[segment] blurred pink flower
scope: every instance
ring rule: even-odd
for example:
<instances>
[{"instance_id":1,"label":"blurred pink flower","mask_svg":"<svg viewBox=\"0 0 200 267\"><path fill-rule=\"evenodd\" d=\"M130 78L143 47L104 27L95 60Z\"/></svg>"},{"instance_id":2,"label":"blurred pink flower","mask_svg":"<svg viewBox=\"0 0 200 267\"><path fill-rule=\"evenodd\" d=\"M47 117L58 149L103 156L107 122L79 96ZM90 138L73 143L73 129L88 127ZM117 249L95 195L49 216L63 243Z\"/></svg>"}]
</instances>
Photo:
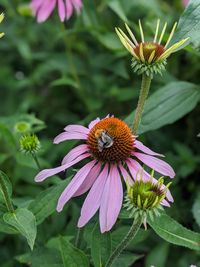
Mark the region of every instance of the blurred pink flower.
<instances>
[{"instance_id":1,"label":"blurred pink flower","mask_svg":"<svg viewBox=\"0 0 200 267\"><path fill-rule=\"evenodd\" d=\"M82 227L94 216L99 208L100 214L100 228L102 233L110 230L115 223L119 214L122 205L123 197L123 191L121 177L132 186L134 178L136 179L138 172L143 170L138 160L142 162L151 168L166 176L173 178L175 174L171 166L162 160L155 157L161 155L151 150L140 142L132 134L130 129L125 122L113 117L107 117L101 120L98 118L90 123L88 128L80 125L69 125L64 128L65 131L58 135L54 140L55 145L67 140L84 140L84 144L79 145L71 150L64 158L60 166L55 168L42 170L35 178L35 182L41 182L47 178L65 170L86 158L90 161L84 165L76 174L60 196L57 207L58 212L62 211L65 204L73 197L79 196L90 190L85 200L81 210L81 215L78 222L78 227ZM160 203L165 206L170 206L169 202L173 202L173 198L167 188L166 198ZM143 179L148 180L152 177L145 171L143 171ZM157 181L154 177L152 182L156 183Z\"/></svg>"},{"instance_id":2,"label":"blurred pink flower","mask_svg":"<svg viewBox=\"0 0 200 267\"><path fill-rule=\"evenodd\" d=\"M186 7L189 2L189 0L182 0L183 5Z\"/></svg>"},{"instance_id":3,"label":"blurred pink flower","mask_svg":"<svg viewBox=\"0 0 200 267\"><path fill-rule=\"evenodd\" d=\"M74 7L79 14L82 6L82 0L32 0L31 3L31 8L33 12L34 15L37 16L37 20L40 24L41 23L48 19L48 18L52 13L56 6L57 4L58 8L58 12L60 19L62 22L66 19L68 20L72 15L73 13Z\"/></svg>"}]
</instances>

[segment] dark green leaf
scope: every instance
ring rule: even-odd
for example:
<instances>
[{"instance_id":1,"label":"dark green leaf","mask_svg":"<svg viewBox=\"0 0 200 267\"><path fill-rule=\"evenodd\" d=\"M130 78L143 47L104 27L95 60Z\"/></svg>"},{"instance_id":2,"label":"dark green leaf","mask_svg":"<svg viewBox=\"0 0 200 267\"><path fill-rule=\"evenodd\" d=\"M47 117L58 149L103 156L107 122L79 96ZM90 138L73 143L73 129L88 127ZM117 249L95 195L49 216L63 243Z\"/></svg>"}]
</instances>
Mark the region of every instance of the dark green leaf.
<instances>
[{"instance_id":1,"label":"dark green leaf","mask_svg":"<svg viewBox=\"0 0 200 267\"><path fill-rule=\"evenodd\" d=\"M107 232L103 234L99 231L99 226L100 225L96 224L92 232L91 254L95 267L99 267L104 266L106 262L110 255L111 251L111 237L110 232Z\"/></svg>"},{"instance_id":2,"label":"dark green leaf","mask_svg":"<svg viewBox=\"0 0 200 267\"><path fill-rule=\"evenodd\" d=\"M12 186L10 181L6 174L4 172L0 171L1 179L3 179L5 187L6 187L7 192L9 196L10 198L12 194ZM3 194L1 183L0 185L0 202L1 202L5 203L5 199L4 192Z\"/></svg>"},{"instance_id":3,"label":"dark green leaf","mask_svg":"<svg viewBox=\"0 0 200 267\"><path fill-rule=\"evenodd\" d=\"M62 237L60 237L60 250L63 262L64 267L70 267L89 267L89 262L84 252L78 249L68 242Z\"/></svg>"},{"instance_id":4,"label":"dark green leaf","mask_svg":"<svg viewBox=\"0 0 200 267\"><path fill-rule=\"evenodd\" d=\"M69 182L69 179L67 179L63 181L60 181L60 184L55 186L53 186L45 190L38 195L35 200L31 202L28 208L35 216L36 218L37 224L41 224L44 220L54 212L55 212L57 203L59 196Z\"/></svg>"},{"instance_id":5,"label":"dark green leaf","mask_svg":"<svg viewBox=\"0 0 200 267\"><path fill-rule=\"evenodd\" d=\"M189 112L194 109L200 99L200 88L193 84L186 82L173 82L163 87L156 92L152 94L146 102L144 111L142 119L139 128L138 133L140 134L148 131L153 130L160 128L165 125L170 124L176 121L185 115ZM131 126L134 116L134 112L127 117L126 122Z\"/></svg>"},{"instance_id":6,"label":"dark green leaf","mask_svg":"<svg viewBox=\"0 0 200 267\"><path fill-rule=\"evenodd\" d=\"M32 250L33 248L36 236L37 231L36 224L35 215L34 217L33 213L26 209L22 208L21 209L17 209L14 213L9 212L4 214L3 218L5 222L13 227L18 230L20 234L24 236L26 238L29 245Z\"/></svg>"},{"instance_id":7,"label":"dark green leaf","mask_svg":"<svg viewBox=\"0 0 200 267\"><path fill-rule=\"evenodd\" d=\"M169 244L165 242L164 242L151 249L150 252L147 257L145 263L145 267L153 266L160 267L165 267L167 262L166 262L169 250Z\"/></svg>"},{"instance_id":8,"label":"dark green leaf","mask_svg":"<svg viewBox=\"0 0 200 267\"><path fill-rule=\"evenodd\" d=\"M193 205L192 209L193 215L198 225L200 226L200 194L198 194Z\"/></svg>"},{"instance_id":9,"label":"dark green leaf","mask_svg":"<svg viewBox=\"0 0 200 267\"><path fill-rule=\"evenodd\" d=\"M158 235L170 243L181 246L187 247L191 249L200 251L200 234L199 234L188 229L184 227L173 219L168 216L164 214L154 219L154 221L148 220L149 225L151 226Z\"/></svg>"},{"instance_id":10,"label":"dark green leaf","mask_svg":"<svg viewBox=\"0 0 200 267\"><path fill-rule=\"evenodd\" d=\"M121 256L117 258L113 264L112 267L129 267L139 259L143 257L143 255L139 255L132 253L124 253L120 255Z\"/></svg>"},{"instance_id":11,"label":"dark green leaf","mask_svg":"<svg viewBox=\"0 0 200 267\"><path fill-rule=\"evenodd\" d=\"M183 45L184 46L185 46L190 42L197 46L200 44L200 0L190 0L189 4L182 15L179 21L177 30L171 43L174 43L188 37L190 38L188 42Z\"/></svg>"}]
</instances>

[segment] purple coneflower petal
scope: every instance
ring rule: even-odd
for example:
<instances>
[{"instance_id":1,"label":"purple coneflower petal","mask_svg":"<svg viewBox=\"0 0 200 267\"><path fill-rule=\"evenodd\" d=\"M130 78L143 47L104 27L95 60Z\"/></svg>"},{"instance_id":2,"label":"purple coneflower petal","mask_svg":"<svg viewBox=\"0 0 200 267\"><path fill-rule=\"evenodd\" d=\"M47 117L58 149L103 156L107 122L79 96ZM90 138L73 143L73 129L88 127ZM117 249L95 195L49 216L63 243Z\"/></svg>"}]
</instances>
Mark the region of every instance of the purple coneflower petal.
<instances>
[{"instance_id":1,"label":"purple coneflower petal","mask_svg":"<svg viewBox=\"0 0 200 267\"><path fill-rule=\"evenodd\" d=\"M87 139L87 135L84 133L77 133L79 132L74 133L66 132L62 132L62 133L55 137L54 142L53 140L54 144L59 144L61 142L68 140L78 140L76 139L80 140L78 139L82 140L86 140Z\"/></svg>"},{"instance_id":2,"label":"purple coneflower petal","mask_svg":"<svg viewBox=\"0 0 200 267\"><path fill-rule=\"evenodd\" d=\"M61 165L67 164L69 162L76 159L79 156L87 152L88 152L88 146L86 144L82 144L76 147L71 150L70 151L63 159Z\"/></svg>"},{"instance_id":3,"label":"purple coneflower petal","mask_svg":"<svg viewBox=\"0 0 200 267\"><path fill-rule=\"evenodd\" d=\"M83 194L89 190L92 186L94 182L97 178L99 175L99 173L101 169L101 163L99 163L93 167L85 179L83 183L73 196L74 197L79 196Z\"/></svg>"},{"instance_id":4,"label":"purple coneflower petal","mask_svg":"<svg viewBox=\"0 0 200 267\"><path fill-rule=\"evenodd\" d=\"M134 147L135 147L145 153L149 155L156 156L164 157L164 155L160 154L159 154L153 151L147 147L141 142L137 140L136 139L134 143Z\"/></svg>"},{"instance_id":5,"label":"purple coneflower petal","mask_svg":"<svg viewBox=\"0 0 200 267\"><path fill-rule=\"evenodd\" d=\"M88 126L89 129L92 129L100 120L100 118L98 118L90 122L90 124Z\"/></svg>"},{"instance_id":6,"label":"purple coneflower petal","mask_svg":"<svg viewBox=\"0 0 200 267\"><path fill-rule=\"evenodd\" d=\"M174 171L170 165L164 161L156 158L152 156L146 155L142 153L136 152L134 152L134 156L135 156L144 163L151 168L160 173L171 178L173 178L175 176L175 172Z\"/></svg>"},{"instance_id":7,"label":"purple coneflower petal","mask_svg":"<svg viewBox=\"0 0 200 267\"><path fill-rule=\"evenodd\" d=\"M161 205L165 206L170 207L170 205L168 201L164 199L161 201Z\"/></svg>"},{"instance_id":8,"label":"purple coneflower petal","mask_svg":"<svg viewBox=\"0 0 200 267\"><path fill-rule=\"evenodd\" d=\"M45 180L45 179L58 173L63 171L77 163L82 160L90 156L90 154L88 153L85 154L80 156L74 160L70 162L69 162L66 164L55 168L49 169L45 169L39 172L35 178L36 183L37 182L41 182Z\"/></svg>"},{"instance_id":9,"label":"purple coneflower petal","mask_svg":"<svg viewBox=\"0 0 200 267\"><path fill-rule=\"evenodd\" d=\"M123 197L123 191L122 184L119 172L117 168L117 166L112 165L111 168L110 173L107 179L102 196L102 198L100 206L100 228L102 233L106 232L104 231L109 231L115 223L119 214L122 205Z\"/></svg>"},{"instance_id":10,"label":"purple coneflower petal","mask_svg":"<svg viewBox=\"0 0 200 267\"><path fill-rule=\"evenodd\" d=\"M78 13L80 13L80 12L82 5L82 1L80 0L72 0L73 4L73 5Z\"/></svg>"},{"instance_id":11,"label":"purple coneflower petal","mask_svg":"<svg viewBox=\"0 0 200 267\"><path fill-rule=\"evenodd\" d=\"M76 174L68 185L62 193L58 201L57 208L57 210L58 212L62 211L62 210L64 206L68 201L80 187L84 181L88 174L95 164L97 160L93 160L82 167Z\"/></svg>"},{"instance_id":12,"label":"purple coneflower petal","mask_svg":"<svg viewBox=\"0 0 200 267\"><path fill-rule=\"evenodd\" d=\"M36 15L38 10L42 4L43 2L40 0L33 0L30 5L30 6L32 10L34 15Z\"/></svg>"},{"instance_id":13,"label":"purple coneflower petal","mask_svg":"<svg viewBox=\"0 0 200 267\"><path fill-rule=\"evenodd\" d=\"M87 134L89 133L89 129L81 125L68 125L63 129L67 132L74 133L82 133Z\"/></svg>"},{"instance_id":14,"label":"purple coneflower petal","mask_svg":"<svg viewBox=\"0 0 200 267\"><path fill-rule=\"evenodd\" d=\"M68 20L72 15L73 11L73 6L71 0L65 0L66 2L66 16Z\"/></svg>"},{"instance_id":15,"label":"purple coneflower petal","mask_svg":"<svg viewBox=\"0 0 200 267\"><path fill-rule=\"evenodd\" d=\"M65 20L65 13L66 9L65 11L65 5L63 1L64 0L58 0L58 11L60 19L62 22Z\"/></svg>"},{"instance_id":16,"label":"purple coneflower petal","mask_svg":"<svg viewBox=\"0 0 200 267\"><path fill-rule=\"evenodd\" d=\"M56 3L56 0L47 0L45 1L44 1L42 5L40 7L37 14L37 20L39 23L43 22L50 16L52 12L55 7Z\"/></svg>"},{"instance_id":17,"label":"purple coneflower petal","mask_svg":"<svg viewBox=\"0 0 200 267\"><path fill-rule=\"evenodd\" d=\"M140 178L142 174L142 178L144 181L148 181L150 179L150 175L145 171L143 169L141 165L135 160L130 158L130 159L126 161L126 162L131 174L135 180L140 179Z\"/></svg>"},{"instance_id":18,"label":"purple coneflower petal","mask_svg":"<svg viewBox=\"0 0 200 267\"><path fill-rule=\"evenodd\" d=\"M119 165L120 170L124 180L125 180L126 183L127 181L130 186L133 184L133 181L131 177L128 173L126 169L123 167L121 163Z\"/></svg>"},{"instance_id":19,"label":"purple coneflower petal","mask_svg":"<svg viewBox=\"0 0 200 267\"><path fill-rule=\"evenodd\" d=\"M104 168L94 183L85 200L82 207L81 211L81 215L78 222L78 227L83 227L94 215L97 211L99 209L105 184L108 176L108 164L106 164Z\"/></svg>"}]
</instances>

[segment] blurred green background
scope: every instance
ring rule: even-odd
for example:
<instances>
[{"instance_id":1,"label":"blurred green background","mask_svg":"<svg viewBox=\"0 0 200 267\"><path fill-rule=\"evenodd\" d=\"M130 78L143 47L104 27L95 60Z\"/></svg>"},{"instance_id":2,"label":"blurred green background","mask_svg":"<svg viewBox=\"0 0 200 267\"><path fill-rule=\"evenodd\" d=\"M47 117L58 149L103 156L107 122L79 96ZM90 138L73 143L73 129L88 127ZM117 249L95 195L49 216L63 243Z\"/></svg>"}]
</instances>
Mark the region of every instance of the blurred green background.
<instances>
[{"instance_id":1,"label":"blurred green background","mask_svg":"<svg viewBox=\"0 0 200 267\"><path fill-rule=\"evenodd\" d=\"M97 116L102 117L110 113L124 119L135 109L139 92L141 78L131 71L131 57L122 46L114 31L115 26L119 26L124 29L124 20L130 23L139 38L138 18L142 20L143 25L147 39L153 37L157 18L169 22L168 33L173 25L174 21L178 21L184 9L181 1L143 0L134 1L122 0L83 0L83 8L80 16L75 16L64 24L59 21L57 12L43 24L37 24L36 20L27 13L25 7L30 1L16 0L1 0L0 8L5 14L5 19L0 26L0 32L4 31L5 35L0 41L1 64L0 73L0 169L7 173L11 180L13 188L14 204L19 207L27 207L39 194L50 185L58 184L58 179L51 179L43 184L37 184L33 181L37 171L35 163L31 157L19 153L19 138L21 134L17 128L20 122L27 122L32 132L37 133L41 142L42 148L39 154L39 159L43 167L52 167L58 165L63 157L75 143L67 142L57 146L52 144L52 139L68 124L86 124ZM200 213L199 175L200 167L200 148L198 135L200 131L200 108L197 104L199 96L194 96L188 111L187 102L182 108L181 115L174 119L174 123L165 125L165 120L163 116L163 125L156 126L149 130L141 131L140 139L144 141L146 145L159 152L166 155L166 159L173 167L177 174L171 187L175 202L167 212L185 226L199 233ZM0 267L27 266L38 267L42 266L55 267L62 266L55 260L57 253L51 246L45 247L46 242L53 242L52 238L61 234L67 236L71 240L75 234L77 220L83 198L78 198L70 202L62 214L53 213L55 203L51 208L41 219L42 224L38 225L38 234L34 251L31 254L24 239L18 235L7 235L8 229L0 234ZM155 265L157 267L187 267L191 264L200 264L200 253L184 248L168 244L155 235L151 229L146 232L141 230L140 240L130 245L123 258L116 267L130 266L134 263L136 267ZM152 84L150 96L168 83L175 82L164 90L178 90L181 96L182 85L178 81L186 81L194 84L195 90L200 90L200 63L199 41L180 51L169 58L166 72L162 76L155 76ZM117 244L128 228L129 221L120 220L113 230L112 237ZM82 235L81 247L88 255L91 247L90 236L94 223L93 219ZM160 115L157 111L157 117L148 118L150 122L155 124ZM32 205L31 211L38 216L39 211ZM1 207L0 214L2 215L5 207ZM4 225L1 215L0 224Z\"/></svg>"}]
</instances>

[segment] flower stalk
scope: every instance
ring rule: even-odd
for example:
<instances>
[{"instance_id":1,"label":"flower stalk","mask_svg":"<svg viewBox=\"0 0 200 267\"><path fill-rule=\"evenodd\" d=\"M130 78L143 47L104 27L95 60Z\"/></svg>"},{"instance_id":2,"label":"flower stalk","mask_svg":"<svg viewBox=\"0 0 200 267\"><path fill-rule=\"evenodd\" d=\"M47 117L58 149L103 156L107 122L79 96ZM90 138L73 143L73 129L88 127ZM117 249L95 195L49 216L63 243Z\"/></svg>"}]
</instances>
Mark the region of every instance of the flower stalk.
<instances>
[{"instance_id":1,"label":"flower stalk","mask_svg":"<svg viewBox=\"0 0 200 267\"><path fill-rule=\"evenodd\" d=\"M122 241L120 243L113 252L109 258L105 266L106 267L110 267L112 266L114 262L128 245L133 239L136 235L141 226L141 225L143 222L143 217L139 216L134 220L132 225L129 231Z\"/></svg>"},{"instance_id":2,"label":"flower stalk","mask_svg":"<svg viewBox=\"0 0 200 267\"><path fill-rule=\"evenodd\" d=\"M144 108L145 102L147 98L149 91L151 83L151 79L152 80L151 76L146 76L148 75L144 74L142 76L142 81L140 93L138 102L137 106L133 123L133 128L132 126L133 131L133 134L136 135L139 124L141 120L142 115Z\"/></svg>"},{"instance_id":3,"label":"flower stalk","mask_svg":"<svg viewBox=\"0 0 200 267\"><path fill-rule=\"evenodd\" d=\"M5 183L4 178L1 172L0 173L0 185L3 195L5 202L8 212L14 213L14 208L12 204L11 198L10 197Z\"/></svg>"}]
</instances>

